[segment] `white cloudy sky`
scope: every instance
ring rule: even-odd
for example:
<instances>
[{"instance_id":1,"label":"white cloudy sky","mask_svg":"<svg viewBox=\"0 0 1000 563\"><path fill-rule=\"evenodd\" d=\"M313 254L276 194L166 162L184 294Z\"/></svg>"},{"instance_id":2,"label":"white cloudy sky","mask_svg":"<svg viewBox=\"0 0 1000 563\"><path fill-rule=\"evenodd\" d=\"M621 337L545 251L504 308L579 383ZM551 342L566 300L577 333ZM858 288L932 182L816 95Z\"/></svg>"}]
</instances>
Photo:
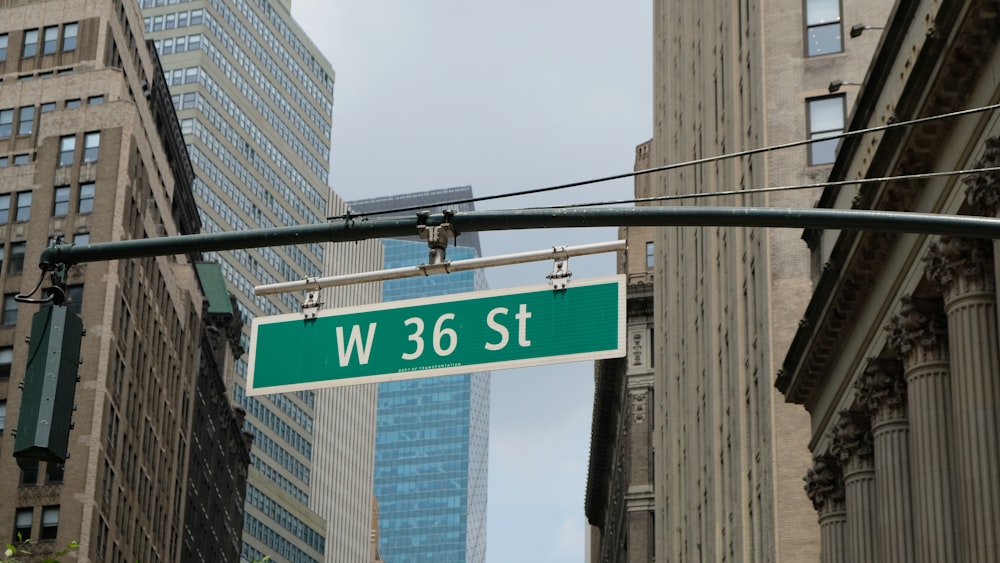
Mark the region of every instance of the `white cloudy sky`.
<instances>
[{"instance_id":1,"label":"white cloudy sky","mask_svg":"<svg viewBox=\"0 0 1000 563\"><path fill-rule=\"evenodd\" d=\"M635 146L652 136L651 0L512 0L486 3L473 0L293 0L292 13L331 61L337 73L334 110L331 185L346 200L471 184L477 197L616 174L632 170ZM575 563L583 562L585 521L583 506L593 389L592 364L576 364L494 372L492 387L487 562L492 563L522 562ZM481 234L484 254L492 255L616 239L614 229L576 229ZM633 191L630 180L528 198L499 200L476 205L481 210L628 198ZM488 269L487 277L493 289L543 282L551 263ZM612 256L572 259L569 266L577 279L614 274Z\"/></svg>"}]
</instances>

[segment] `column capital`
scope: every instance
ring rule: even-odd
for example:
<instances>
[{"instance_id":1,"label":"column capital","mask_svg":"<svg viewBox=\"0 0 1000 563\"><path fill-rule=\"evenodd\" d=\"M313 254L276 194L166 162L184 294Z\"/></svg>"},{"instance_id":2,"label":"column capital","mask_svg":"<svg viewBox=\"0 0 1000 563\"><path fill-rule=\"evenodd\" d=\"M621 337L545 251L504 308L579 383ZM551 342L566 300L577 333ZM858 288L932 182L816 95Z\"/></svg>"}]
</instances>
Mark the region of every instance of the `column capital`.
<instances>
[{"instance_id":1,"label":"column capital","mask_svg":"<svg viewBox=\"0 0 1000 563\"><path fill-rule=\"evenodd\" d=\"M873 420L873 426L877 426L876 422L888 421L905 418L906 414L906 384L901 364L897 361L878 358L871 358L855 384L858 399L872 416Z\"/></svg>"},{"instance_id":2,"label":"column capital","mask_svg":"<svg viewBox=\"0 0 1000 563\"><path fill-rule=\"evenodd\" d=\"M925 264L927 278L936 283L948 298L975 291L995 291L995 281L992 240L942 236L938 242L931 243L923 260Z\"/></svg>"},{"instance_id":3,"label":"column capital","mask_svg":"<svg viewBox=\"0 0 1000 563\"><path fill-rule=\"evenodd\" d=\"M941 301L935 298L921 298L908 295L901 298L901 311L892 317L885 327L889 333L888 342L901 358L907 359L918 353L922 355L940 356L932 359L943 359L947 357L947 321Z\"/></svg>"},{"instance_id":4,"label":"column capital","mask_svg":"<svg viewBox=\"0 0 1000 563\"><path fill-rule=\"evenodd\" d=\"M996 216L1000 208L1000 171L991 171L989 172L978 172L967 175L962 182L967 185L966 200L974 209L977 214L985 216ZM988 168L1000 166L1000 137L995 137L986 138L984 155L975 163L975 168Z\"/></svg>"},{"instance_id":5,"label":"column capital","mask_svg":"<svg viewBox=\"0 0 1000 563\"><path fill-rule=\"evenodd\" d=\"M855 457L858 461L870 462L874 455L873 440L869 420L861 413L848 410L841 410L839 415L830 433L831 441L830 453L840 461L843 467L847 467Z\"/></svg>"},{"instance_id":6,"label":"column capital","mask_svg":"<svg viewBox=\"0 0 1000 563\"><path fill-rule=\"evenodd\" d=\"M827 455L814 458L812 467L808 469L803 479L805 483L804 490L812 502L814 507L821 516L834 512L842 512L845 508L845 491L841 469L838 461L832 456Z\"/></svg>"}]
</instances>

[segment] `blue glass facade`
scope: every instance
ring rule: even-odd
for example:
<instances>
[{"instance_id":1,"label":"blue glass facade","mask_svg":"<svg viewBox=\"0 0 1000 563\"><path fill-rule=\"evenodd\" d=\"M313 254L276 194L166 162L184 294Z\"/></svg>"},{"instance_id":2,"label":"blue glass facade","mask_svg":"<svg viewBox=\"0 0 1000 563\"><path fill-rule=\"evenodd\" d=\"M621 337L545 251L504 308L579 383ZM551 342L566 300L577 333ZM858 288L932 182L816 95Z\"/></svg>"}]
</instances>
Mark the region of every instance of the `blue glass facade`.
<instances>
[{"instance_id":1,"label":"blue glass facade","mask_svg":"<svg viewBox=\"0 0 1000 563\"><path fill-rule=\"evenodd\" d=\"M393 563L481 563L485 560L487 463L489 404L489 373L473 373L458 375L382 383L378 389L375 459L375 492L379 505L380 550L384 559ZM390 301L473 291L486 288L485 277L481 271L386 281L383 285L383 300ZM427 243L385 239L385 268L394 268L427 263ZM448 247L449 261L476 257L478 253L474 248Z\"/></svg>"}]
</instances>

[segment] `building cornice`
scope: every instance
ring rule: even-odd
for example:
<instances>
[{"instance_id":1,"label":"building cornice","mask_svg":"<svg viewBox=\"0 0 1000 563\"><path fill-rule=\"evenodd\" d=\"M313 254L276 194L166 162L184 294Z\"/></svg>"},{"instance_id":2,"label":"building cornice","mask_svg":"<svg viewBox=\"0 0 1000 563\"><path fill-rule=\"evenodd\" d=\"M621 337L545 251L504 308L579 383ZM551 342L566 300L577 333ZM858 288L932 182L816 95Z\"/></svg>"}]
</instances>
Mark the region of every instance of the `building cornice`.
<instances>
[{"instance_id":1,"label":"building cornice","mask_svg":"<svg viewBox=\"0 0 1000 563\"><path fill-rule=\"evenodd\" d=\"M786 401L811 406L836 354L871 293L874 280L898 236L884 233L845 231L838 238L777 378L776 387L785 394ZM997 27L994 1L968 0L943 3L896 104L892 120L898 121L962 110L997 43ZM867 176L910 174L928 171L934 158L948 138L953 122L949 119L886 132L867 170ZM879 51L872 65L851 124L852 129L864 129L879 109L881 90L889 80L896 58L903 56L901 49L916 8L901 5L921 2L902 2L897 4ZM862 188L852 204L852 208L904 211L913 211L915 204L916 186L898 182ZM843 180L861 151L860 136L843 143L830 180ZM834 191L827 189L818 206L833 207L835 199ZM818 235L818 231L810 231L803 237L812 242Z\"/></svg>"}]
</instances>

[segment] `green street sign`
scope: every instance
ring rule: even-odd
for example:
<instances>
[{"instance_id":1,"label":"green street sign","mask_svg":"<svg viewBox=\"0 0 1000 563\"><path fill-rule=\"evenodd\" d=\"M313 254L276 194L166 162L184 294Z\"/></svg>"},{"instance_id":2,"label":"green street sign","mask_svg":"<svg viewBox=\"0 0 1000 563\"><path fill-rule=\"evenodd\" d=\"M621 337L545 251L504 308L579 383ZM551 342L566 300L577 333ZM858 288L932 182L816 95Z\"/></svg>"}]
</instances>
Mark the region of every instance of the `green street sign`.
<instances>
[{"instance_id":1,"label":"green street sign","mask_svg":"<svg viewBox=\"0 0 1000 563\"><path fill-rule=\"evenodd\" d=\"M621 357L625 355L625 276L572 281L566 289L556 290L547 285L540 285L392 302L320 312L315 319L307 319L300 313L257 318L252 325L246 392L251 395L482 371Z\"/></svg>"}]
</instances>

